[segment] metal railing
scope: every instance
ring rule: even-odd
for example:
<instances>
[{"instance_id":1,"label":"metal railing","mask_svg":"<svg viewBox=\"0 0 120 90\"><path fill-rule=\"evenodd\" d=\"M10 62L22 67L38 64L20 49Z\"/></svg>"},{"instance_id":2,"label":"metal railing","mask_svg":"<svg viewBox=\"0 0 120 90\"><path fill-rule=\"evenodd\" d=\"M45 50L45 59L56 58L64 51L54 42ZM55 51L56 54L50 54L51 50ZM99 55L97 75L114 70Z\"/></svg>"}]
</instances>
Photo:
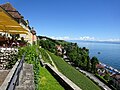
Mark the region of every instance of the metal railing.
<instances>
[{"instance_id":1,"label":"metal railing","mask_svg":"<svg viewBox=\"0 0 120 90\"><path fill-rule=\"evenodd\" d=\"M24 53L21 60L20 60L18 65L15 70L9 83L8 84L7 89L5 90L14 90L15 89L15 85L16 87L19 83L19 79L20 71L22 70L25 56L25 53Z\"/></svg>"}]
</instances>

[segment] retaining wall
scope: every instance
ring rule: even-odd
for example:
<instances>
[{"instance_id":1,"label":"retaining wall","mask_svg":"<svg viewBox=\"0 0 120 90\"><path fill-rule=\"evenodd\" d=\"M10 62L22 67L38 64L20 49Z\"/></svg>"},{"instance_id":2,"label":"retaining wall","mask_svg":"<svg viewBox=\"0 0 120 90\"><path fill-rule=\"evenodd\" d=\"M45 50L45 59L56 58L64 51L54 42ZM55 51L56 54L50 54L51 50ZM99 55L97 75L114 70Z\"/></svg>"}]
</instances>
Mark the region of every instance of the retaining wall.
<instances>
[{"instance_id":1,"label":"retaining wall","mask_svg":"<svg viewBox=\"0 0 120 90\"><path fill-rule=\"evenodd\" d=\"M42 60L39 62L43 65L41 66L45 66L45 67L57 80L65 89L66 90L83 90L81 89L75 84L65 76L61 73L48 63L44 63L44 61Z\"/></svg>"}]
</instances>

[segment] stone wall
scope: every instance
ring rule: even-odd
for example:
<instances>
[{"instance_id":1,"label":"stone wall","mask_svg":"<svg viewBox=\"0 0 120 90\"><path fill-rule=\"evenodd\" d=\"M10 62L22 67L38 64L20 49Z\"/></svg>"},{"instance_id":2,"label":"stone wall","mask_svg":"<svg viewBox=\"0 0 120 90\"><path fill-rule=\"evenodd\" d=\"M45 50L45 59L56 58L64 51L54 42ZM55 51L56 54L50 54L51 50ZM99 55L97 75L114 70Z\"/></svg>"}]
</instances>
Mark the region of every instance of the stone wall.
<instances>
[{"instance_id":1,"label":"stone wall","mask_svg":"<svg viewBox=\"0 0 120 90\"><path fill-rule=\"evenodd\" d=\"M23 66L23 70L21 72L19 80L19 85L15 87L17 88L14 90L35 90L34 78L33 65L32 64L28 64L24 63Z\"/></svg>"}]
</instances>

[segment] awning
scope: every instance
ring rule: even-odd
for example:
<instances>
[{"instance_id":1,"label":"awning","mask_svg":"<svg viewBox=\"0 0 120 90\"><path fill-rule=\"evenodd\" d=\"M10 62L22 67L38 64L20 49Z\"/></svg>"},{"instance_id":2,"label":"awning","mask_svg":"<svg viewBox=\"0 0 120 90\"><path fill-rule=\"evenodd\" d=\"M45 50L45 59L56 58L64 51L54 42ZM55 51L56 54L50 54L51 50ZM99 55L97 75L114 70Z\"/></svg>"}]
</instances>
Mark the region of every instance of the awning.
<instances>
[{"instance_id":1,"label":"awning","mask_svg":"<svg viewBox=\"0 0 120 90\"><path fill-rule=\"evenodd\" d=\"M28 30L24 29L21 25L20 26L18 22L14 20L15 19L11 17L5 10L0 7L0 32L3 32L13 34L28 34Z\"/></svg>"}]
</instances>

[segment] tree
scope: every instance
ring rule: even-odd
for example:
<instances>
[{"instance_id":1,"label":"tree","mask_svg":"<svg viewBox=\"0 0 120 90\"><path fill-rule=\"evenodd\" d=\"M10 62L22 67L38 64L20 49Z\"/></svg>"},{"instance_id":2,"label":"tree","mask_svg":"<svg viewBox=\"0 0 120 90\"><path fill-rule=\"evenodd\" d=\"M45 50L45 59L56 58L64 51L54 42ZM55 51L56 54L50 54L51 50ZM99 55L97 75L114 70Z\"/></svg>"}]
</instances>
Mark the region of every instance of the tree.
<instances>
[{"instance_id":1,"label":"tree","mask_svg":"<svg viewBox=\"0 0 120 90\"><path fill-rule=\"evenodd\" d=\"M77 57L75 61L75 65L79 67L81 67L82 63L82 58L81 54L78 53Z\"/></svg>"},{"instance_id":2,"label":"tree","mask_svg":"<svg viewBox=\"0 0 120 90\"><path fill-rule=\"evenodd\" d=\"M105 70L105 76L103 78L108 81L109 79L110 81L110 75L107 70L106 72Z\"/></svg>"},{"instance_id":3,"label":"tree","mask_svg":"<svg viewBox=\"0 0 120 90\"><path fill-rule=\"evenodd\" d=\"M77 60L77 55L78 55L76 50L72 49L74 50L71 50L71 53L70 51L68 55L71 61L75 62L76 58Z\"/></svg>"},{"instance_id":4,"label":"tree","mask_svg":"<svg viewBox=\"0 0 120 90\"><path fill-rule=\"evenodd\" d=\"M86 67L87 71L89 71L91 67L90 66L90 58L91 57L87 56L87 66Z\"/></svg>"},{"instance_id":5,"label":"tree","mask_svg":"<svg viewBox=\"0 0 120 90\"><path fill-rule=\"evenodd\" d=\"M54 43L50 40L40 40L39 43L40 47L41 45L42 47L43 48L50 51L50 52L55 53L55 43Z\"/></svg>"},{"instance_id":6,"label":"tree","mask_svg":"<svg viewBox=\"0 0 120 90\"><path fill-rule=\"evenodd\" d=\"M96 73L96 64L100 63L99 62L99 60L94 56L93 58L92 56L91 63L91 71L94 73Z\"/></svg>"}]
</instances>

